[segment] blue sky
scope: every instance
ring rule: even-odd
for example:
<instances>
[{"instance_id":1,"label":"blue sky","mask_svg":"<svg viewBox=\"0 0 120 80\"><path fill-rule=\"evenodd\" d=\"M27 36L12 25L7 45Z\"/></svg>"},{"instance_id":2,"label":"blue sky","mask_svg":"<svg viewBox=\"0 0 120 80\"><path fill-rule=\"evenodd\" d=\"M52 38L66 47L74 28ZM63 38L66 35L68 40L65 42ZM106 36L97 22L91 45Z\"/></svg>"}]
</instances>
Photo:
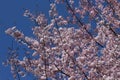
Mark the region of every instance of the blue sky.
<instances>
[{"instance_id":1,"label":"blue sky","mask_svg":"<svg viewBox=\"0 0 120 80\"><path fill-rule=\"evenodd\" d=\"M29 36L30 36L31 32L31 28L34 24L27 18L23 16L24 10L24 9L28 9L32 12L34 12L38 11L46 14L47 15L48 15L49 5L49 4L48 0L0 0L0 80L13 80L12 76L10 72L10 68L9 67L5 67L2 65L2 61L6 60L7 53L8 49L8 47L10 47L12 43L12 39L14 42L14 47L18 46L16 42L15 43L14 39L4 33L4 31L8 28L13 26L16 25L18 29L20 29L24 33ZM31 80L32 79L26 78L28 79L25 78L20 79L23 80L29 80L27 79Z\"/></svg>"}]
</instances>

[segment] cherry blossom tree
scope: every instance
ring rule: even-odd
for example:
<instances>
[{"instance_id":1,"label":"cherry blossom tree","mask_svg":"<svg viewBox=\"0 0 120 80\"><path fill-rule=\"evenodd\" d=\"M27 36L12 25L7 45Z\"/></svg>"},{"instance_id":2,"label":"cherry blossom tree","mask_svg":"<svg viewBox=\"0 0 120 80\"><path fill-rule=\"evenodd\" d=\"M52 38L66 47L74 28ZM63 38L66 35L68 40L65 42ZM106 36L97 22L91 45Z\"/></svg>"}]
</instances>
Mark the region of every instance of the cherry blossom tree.
<instances>
[{"instance_id":1,"label":"cherry blossom tree","mask_svg":"<svg viewBox=\"0 0 120 80\"><path fill-rule=\"evenodd\" d=\"M34 22L36 22L36 24L32 29L33 33L36 37L32 38L24 35L21 31L16 28L15 26L6 30L5 32L16 39L20 44L24 44L25 45L30 49L34 51L33 53L29 53L32 57L33 58L29 58L25 56L24 56L22 60L18 58L20 57L14 55L18 54L16 52L12 55L11 55L7 61L8 62L6 63L11 65L11 71L15 79L18 75L23 76L24 78L27 73L31 73L40 80L119 80L120 78L120 35L118 31L115 30L120 29L120 1L118 0L49 0L50 3L49 18L46 18L44 14L34 15L28 10L25 11L24 16L28 17L29 18ZM61 15L58 13L60 12L57 7L60 5L63 5L66 12L67 16ZM16 68L17 66L17 70L16 72Z\"/></svg>"}]
</instances>

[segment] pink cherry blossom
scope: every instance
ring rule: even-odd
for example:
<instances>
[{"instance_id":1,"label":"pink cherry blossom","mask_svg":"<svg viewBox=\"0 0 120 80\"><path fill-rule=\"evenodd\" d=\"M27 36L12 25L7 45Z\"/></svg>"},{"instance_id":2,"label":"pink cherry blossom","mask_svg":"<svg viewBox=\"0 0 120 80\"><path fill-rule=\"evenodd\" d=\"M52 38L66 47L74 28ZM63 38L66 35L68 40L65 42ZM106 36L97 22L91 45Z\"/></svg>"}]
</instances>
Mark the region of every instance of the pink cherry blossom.
<instances>
[{"instance_id":1,"label":"pink cherry blossom","mask_svg":"<svg viewBox=\"0 0 120 80\"><path fill-rule=\"evenodd\" d=\"M120 11L119 6L120 8L120 2L117 0L94 0L96 1L88 0L56 0L52 3L51 1L50 6L49 15L51 18L49 22L47 18L46 18L44 14L40 14L37 16L35 16L27 10L25 11L24 15L37 22L39 26L34 26L32 29L33 33L35 36L35 38L29 37L24 34L19 30L16 27L8 28L5 32L9 35L13 37L18 41L23 43L24 44L30 49L34 51L34 52L28 55L32 55L32 58L27 58L29 57L24 56L22 60L17 57L10 57L7 63L11 65L11 71L13 75L14 79L17 76L15 72L15 66L19 66L23 69L25 69L18 72L21 76L25 77L26 73L31 73L40 80L45 80L49 78L53 80L119 80L120 78L120 34L115 30L120 28ZM57 6L60 5L64 5L68 15L65 17L61 14L60 16ZM93 21L95 21L95 29L93 29L94 26ZM79 4L80 5L75 5L75 4Z\"/></svg>"}]
</instances>

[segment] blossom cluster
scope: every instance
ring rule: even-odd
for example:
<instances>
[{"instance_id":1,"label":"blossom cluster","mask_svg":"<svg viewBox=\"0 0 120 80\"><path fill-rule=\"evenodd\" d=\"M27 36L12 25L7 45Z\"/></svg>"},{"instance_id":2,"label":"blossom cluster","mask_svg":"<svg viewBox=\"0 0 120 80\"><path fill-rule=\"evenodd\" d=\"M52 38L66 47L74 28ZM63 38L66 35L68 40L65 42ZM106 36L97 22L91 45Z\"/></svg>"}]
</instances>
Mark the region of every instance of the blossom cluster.
<instances>
[{"instance_id":1,"label":"blossom cluster","mask_svg":"<svg viewBox=\"0 0 120 80\"><path fill-rule=\"evenodd\" d=\"M120 34L118 34L115 30L115 29L120 28L120 11L119 6L120 8L120 2L117 0L95 0L95 4L94 5L94 0L93 1L85 0L79 0L78 2L78 6L75 5L75 1L73 0L55 0L54 3L49 4L51 8L49 12L51 19L49 24L44 14L40 14L36 17L32 17L34 16L29 12L25 13L27 16L35 20L38 24L39 25L32 28L35 38L31 38L25 35L15 27L10 28L6 30L6 33L13 37L20 42L24 44L29 48L34 51L31 55L33 57L31 58L23 57L23 60L18 59L20 58L12 57L8 62L8 64L19 66L23 68L25 70L20 70L19 69L18 74L23 75L24 71L34 74L34 76L38 77L39 80L45 80L49 78L49 79L54 80L119 80L120 78ZM68 16L66 17L59 15L59 11L57 11L57 5L66 5L67 8L64 8L68 11ZM95 21L96 25L96 29L92 29L92 21ZM84 22L87 12L89 17L88 22ZM11 65L11 70L14 71L15 67ZM79 26L76 29L75 26ZM94 34L91 33L92 30ZM106 5L102 4L106 3Z\"/></svg>"}]
</instances>

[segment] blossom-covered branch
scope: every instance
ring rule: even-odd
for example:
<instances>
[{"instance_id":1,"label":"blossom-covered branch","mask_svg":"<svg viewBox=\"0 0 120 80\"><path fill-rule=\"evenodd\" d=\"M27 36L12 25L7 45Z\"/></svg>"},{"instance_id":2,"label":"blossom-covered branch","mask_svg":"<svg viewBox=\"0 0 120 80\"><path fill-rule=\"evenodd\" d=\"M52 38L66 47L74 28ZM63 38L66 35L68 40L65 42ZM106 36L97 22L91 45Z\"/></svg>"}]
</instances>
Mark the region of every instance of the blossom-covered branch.
<instances>
[{"instance_id":1,"label":"blossom-covered branch","mask_svg":"<svg viewBox=\"0 0 120 80\"><path fill-rule=\"evenodd\" d=\"M50 8L49 12L50 16L50 21L46 18L44 14L40 14L37 16L35 16L27 10L25 11L24 15L30 18L31 20L36 22L37 24L36 26L32 28L33 33L35 36L34 38L26 36L20 31L15 27L10 28L5 31L7 34L13 37L19 42L26 45L29 49L35 51L31 54L32 58L27 58L26 56L21 60L17 57L11 58L8 62L8 64L16 65L19 66L25 70L21 70L20 70L19 74L20 74L24 71L31 73L40 80L44 80L48 79L55 80L118 80L120 77L120 34L118 34L115 30L120 28L120 23L119 19L120 17L119 13L120 9L118 9L120 5L120 2L117 0L75 0L77 1L71 0L49 0L50 2ZM64 15L60 15L58 10L57 7L58 5L62 5L66 6L65 9L68 15L65 17ZM13 70L13 68L15 67L11 66ZM92 27L95 25L95 28Z\"/></svg>"}]
</instances>

